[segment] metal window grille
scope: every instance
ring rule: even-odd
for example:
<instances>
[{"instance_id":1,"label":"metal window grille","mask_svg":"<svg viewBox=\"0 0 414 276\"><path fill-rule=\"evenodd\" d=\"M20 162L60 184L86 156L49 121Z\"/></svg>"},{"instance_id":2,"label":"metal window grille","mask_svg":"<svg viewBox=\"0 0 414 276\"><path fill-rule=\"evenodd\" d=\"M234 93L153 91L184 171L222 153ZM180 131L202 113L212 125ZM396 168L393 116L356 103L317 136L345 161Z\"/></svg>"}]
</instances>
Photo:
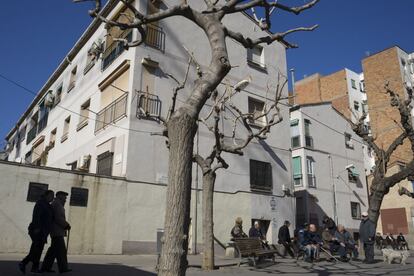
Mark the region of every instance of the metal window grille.
<instances>
[{"instance_id":1,"label":"metal window grille","mask_svg":"<svg viewBox=\"0 0 414 276\"><path fill-rule=\"evenodd\" d=\"M251 189L252 191L267 192L271 192L273 187L272 178L272 170L271 165L270 163L253 160L250 160L250 183Z\"/></svg>"},{"instance_id":2,"label":"metal window grille","mask_svg":"<svg viewBox=\"0 0 414 276\"><path fill-rule=\"evenodd\" d=\"M96 173L99 175L103 175L110 176L112 175L113 159L113 153L108 151L98 155L97 160L97 169Z\"/></svg>"}]
</instances>

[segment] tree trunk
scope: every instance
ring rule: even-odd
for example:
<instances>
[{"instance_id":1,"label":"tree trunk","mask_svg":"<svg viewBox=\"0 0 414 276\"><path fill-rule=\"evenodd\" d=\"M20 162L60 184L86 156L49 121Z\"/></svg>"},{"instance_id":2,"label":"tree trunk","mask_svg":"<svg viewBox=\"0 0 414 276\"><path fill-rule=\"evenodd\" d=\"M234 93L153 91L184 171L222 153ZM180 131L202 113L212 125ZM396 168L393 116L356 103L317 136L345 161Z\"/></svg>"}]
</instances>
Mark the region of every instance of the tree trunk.
<instances>
[{"instance_id":1,"label":"tree trunk","mask_svg":"<svg viewBox=\"0 0 414 276\"><path fill-rule=\"evenodd\" d=\"M172 117L168 123L169 147L169 162L168 185L166 197L166 206L165 225L162 250L159 266L159 270L158 275L169 276L185 275L187 265L188 233L190 218L191 186L192 169L193 147L193 141L197 127L195 119L184 112L180 112L176 116Z\"/></svg>"},{"instance_id":2,"label":"tree trunk","mask_svg":"<svg viewBox=\"0 0 414 276\"><path fill-rule=\"evenodd\" d=\"M213 221L214 189L214 185L216 177L216 173L211 171L203 176L203 198L202 203L203 225L203 257L202 270L213 270L215 266L214 261L214 225Z\"/></svg>"},{"instance_id":3,"label":"tree trunk","mask_svg":"<svg viewBox=\"0 0 414 276\"><path fill-rule=\"evenodd\" d=\"M381 205L384 197L387 192L385 188L385 184L382 180L376 181L374 180L372 183L371 195L369 197L369 204L368 213L369 219L377 225L378 220L379 218Z\"/></svg>"}]
</instances>

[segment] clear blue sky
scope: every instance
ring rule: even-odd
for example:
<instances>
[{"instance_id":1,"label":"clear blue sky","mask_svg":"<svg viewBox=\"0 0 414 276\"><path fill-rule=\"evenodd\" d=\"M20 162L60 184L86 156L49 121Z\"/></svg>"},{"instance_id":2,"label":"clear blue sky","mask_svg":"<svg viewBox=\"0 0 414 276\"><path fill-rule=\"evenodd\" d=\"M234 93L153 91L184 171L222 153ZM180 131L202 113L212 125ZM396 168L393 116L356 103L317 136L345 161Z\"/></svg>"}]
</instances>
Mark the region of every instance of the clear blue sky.
<instances>
[{"instance_id":1,"label":"clear blue sky","mask_svg":"<svg viewBox=\"0 0 414 276\"><path fill-rule=\"evenodd\" d=\"M288 51L288 68L296 68L296 79L301 79L305 74L309 75L316 72L328 74L345 67L358 72L362 69L360 62L367 52L374 53L391 46L398 45L408 52L414 52L414 36L412 30L414 23L412 12L414 8L414 1L406 0L321 0L317 6L299 16L292 15L277 11L273 21L273 31L282 31L299 26L310 26L317 23L321 26L314 33L299 33L291 36L289 40L299 44L300 48ZM71 0L23 0L21 1L4 1L1 6L0 15L2 22L0 26L1 39L0 48L0 73L37 92L42 86L91 21L87 13L92 4L88 2L74 5ZM0 78L0 92L2 96L2 106L0 110L0 140L4 137L33 99L32 95ZM278 0L282 3L304 4L305 0Z\"/></svg>"}]
</instances>

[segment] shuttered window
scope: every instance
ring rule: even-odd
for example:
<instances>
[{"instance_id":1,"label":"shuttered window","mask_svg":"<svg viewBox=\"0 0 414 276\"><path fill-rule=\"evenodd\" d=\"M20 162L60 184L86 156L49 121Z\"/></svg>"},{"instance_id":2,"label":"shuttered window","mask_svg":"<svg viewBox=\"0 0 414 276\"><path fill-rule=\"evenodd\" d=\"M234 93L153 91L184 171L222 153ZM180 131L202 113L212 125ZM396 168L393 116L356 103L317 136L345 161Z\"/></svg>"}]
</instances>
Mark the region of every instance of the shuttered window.
<instances>
[{"instance_id":1,"label":"shuttered window","mask_svg":"<svg viewBox=\"0 0 414 276\"><path fill-rule=\"evenodd\" d=\"M44 184L40 183L30 182L27 196L27 201L31 202L35 202L40 199L40 198L44 193L44 192L48 190L48 184Z\"/></svg>"},{"instance_id":2,"label":"shuttered window","mask_svg":"<svg viewBox=\"0 0 414 276\"><path fill-rule=\"evenodd\" d=\"M301 159L301 157L299 156L295 157L293 157L292 161L293 173L293 177L295 185L300 186L298 185L302 185L302 180L301 182L302 176Z\"/></svg>"},{"instance_id":3,"label":"shuttered window","mask_svg":"<svg viewBox=\"0 0 414 276\"><path fill-rule=\"evenodd\" d=\"M112 174L113 154L112 152L107 151L97 156L97 174L102 175L111 176Z\"/></svg>"},{"instance_id":4,"label":"shuttered window","mask_svg":"<svg viewBox=\"0 0 414 276\"><path fill-rule=\"evenodd\" d=\"M250 160L250 183L251 189L252 191L271 192L273 187L272 180L272 170L271 165L270 163L253 160Z\"/></svg>"},{"instance_id":5,"label":"shuttered window","mask_svg":"<svg viewBox=\"0 0 414 276\"><path fill-rule=\"evenodd\" d=\"M73 206L86 207L88 202L88 189L82 188L73 187L71 188L70 205Z\"/></svg>"}]
</instances>

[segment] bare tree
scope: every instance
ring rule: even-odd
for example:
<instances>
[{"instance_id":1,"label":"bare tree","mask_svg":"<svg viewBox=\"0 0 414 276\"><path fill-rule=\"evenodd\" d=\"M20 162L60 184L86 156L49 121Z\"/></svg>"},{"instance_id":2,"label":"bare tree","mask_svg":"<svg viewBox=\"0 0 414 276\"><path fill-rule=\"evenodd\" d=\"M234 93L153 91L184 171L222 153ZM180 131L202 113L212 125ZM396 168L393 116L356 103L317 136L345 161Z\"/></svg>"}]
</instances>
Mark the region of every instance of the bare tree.
<instances>
[{"instance_id":1,"label":"bare tree","mask_svg":"<svg viewBox=\"0 0 414 276\"><path fill-rule=\"evenodd\" d=\"M391 106L398 109L400 117L400 122L394 121L401 129L401 134L393 140L386 150L382 149L376 142L375 138L369 134L369 132L364 126L364 120L366 119L367 113L360 117L357 123L353 123L349 121L355 133L362 138L369 147L372 148L376 156L375 167L373 173L373 177L369 193L369 207L368 211L370 220L371 220L376 224L380 214L380 209L384 196L389 192L390 188L407 178L414 177L414 160L411 161L400 171L391 175L387 175L388 166L392 155L399 146L403 144L404 140L408 139L411 145L411 149L414 153L414 132L411 115L413 95L413 89L406 87L407 96L406 99L401 99L401 97L386 84L385 87L385 93L389 95Z\"/></svg>"},{"instance_id":2,"label":"bare tree","mask_svg":"<svg viewBox=\"0 0 414 276\"><path fill-rule=\"evenodd\" d=\"M146 39L146 25L168 18L178 16L183 17L200 28L204 33L209 42L211 53L211 61L204 73L197 80L190 94L180 107L172 110L168 120L162 119L166 127L164 133L169 143L169 167L165 223L164 241L159 266L159 275L185 275L187 263L188 233L190 218L191 177L192 169L194 137L196 133L199 114L208 99L231 69L226 42L226 38L231 38L237 41L247 48L252 48L260 44L270 44L276 41L281 43L288 48L298 47L287 41L286 36L294 32L314 30L317 26L307 28L301 27L278 33L270 33L255 39L248 37L225 26L221 20L228 15L244 12L256 7L264 10L264 19L259 22L262 30L269 31L271 27L271 15L275 9L295 14L299 14L304 11L313 7L320 0L315 0L298 7L290 7L282 4L277 1L259 0L204 0L205 6L203 10L197 10L189 4L193 1L182 0L163 10L150 14L144 14L140 11L128 0L119 0L132 11L134 18L128 23L122 23L110 20L100 14L101 6L101 0L95 0L95 9L90 11L90 15L99 19L109 27L114 26L118 27L122 30L135 29L140 33L140 37L131 43L126 40L118 39L126 48L140 46ZM73 0L78 3L86 0Z\"/></svg>"},{"instance_id":3,"label":"bare tree","mask_svg":"<svg viewBox=\"0 0 414 276\"><path fill-rule=\"evenodd\" d=\"M213 92L212 99L214 103L208 115L200 120L215 137L215 143L211 151L206 158L198 154L194 154L194 160L201 169L203 176L202 222L203 228L203 257L202 268L205 270L213 270L215 266L214 263L214 219L213 215L214 197L214 189L217 170L222 168L227 169L229 166L221 155L224 152L230 153L238 155L243 155L243 150L255 139L263 140L267 138L266 134L269 132L271 127L282 121L282 117L278 105L287 83L287 78L283 76L283 80L280 84L281 73L278 73L277 83L274 94L274 98L268 99L262 112L252 113L244 112L238 107L232 103L232 99L240 90L240 86L244 86L248 84L245 79L236 85L234 89L227 87L221 96L217 90ZM220 129L220 117L224 120L231 121L232 129L232 136L226 137L224 133L224 129ZM243 138L236 137L237 129L241 127L247 131L247 135ZM220 116L228 109L229 116ZM213 124L208 124L209 118L213 118ZM253 129L252 125L257 126ZM267 88L269 93L270 87Z\"/></svg>"}]
</instances>

